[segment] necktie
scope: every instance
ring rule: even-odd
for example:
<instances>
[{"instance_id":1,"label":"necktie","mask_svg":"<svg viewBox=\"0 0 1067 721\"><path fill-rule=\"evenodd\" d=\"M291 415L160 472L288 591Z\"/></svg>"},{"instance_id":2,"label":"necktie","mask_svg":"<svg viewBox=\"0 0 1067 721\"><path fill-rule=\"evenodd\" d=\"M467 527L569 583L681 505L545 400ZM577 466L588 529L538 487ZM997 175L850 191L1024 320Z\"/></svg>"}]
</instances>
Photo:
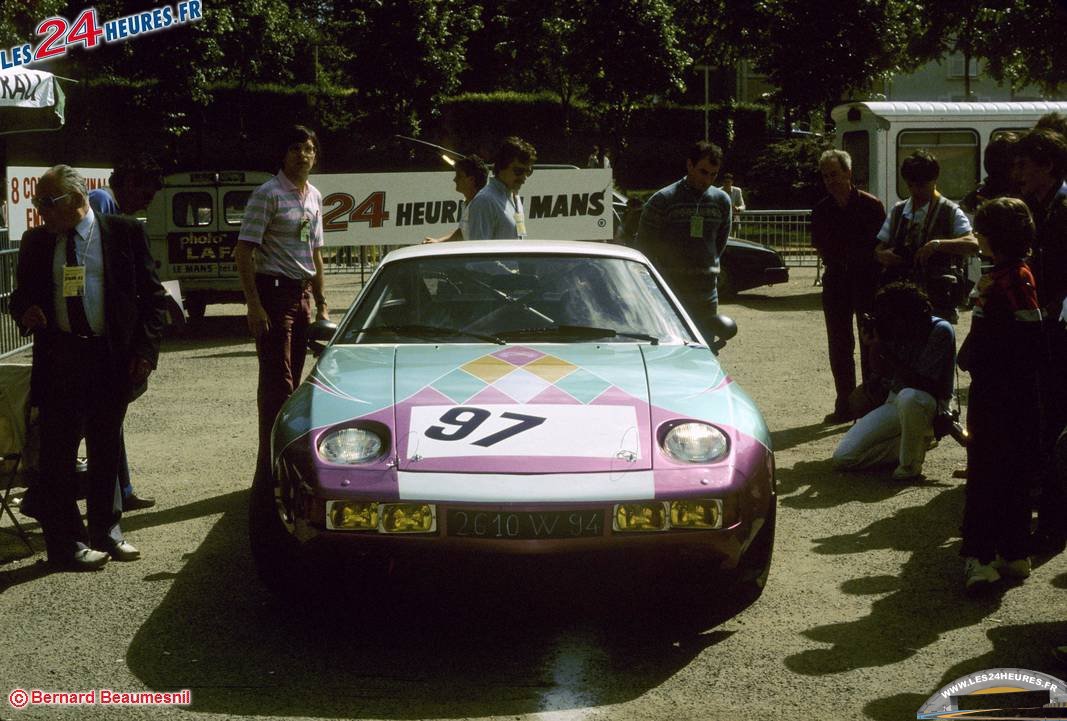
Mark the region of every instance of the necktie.
<instances>
[{"instance_id":1,"label":"necktie","mask_svg":"<svg viewBox=\"0 0 1067 721\"><path fill-rule=\"evenodd\" d=\"M81 295L66 297L67 314L71 330L74 334L90 337L93 333L85 312L83 299ZM67 233L66 246L66 265L71 266L77 265L75 249L75 230Z\"/></svg>"}]
</instances>

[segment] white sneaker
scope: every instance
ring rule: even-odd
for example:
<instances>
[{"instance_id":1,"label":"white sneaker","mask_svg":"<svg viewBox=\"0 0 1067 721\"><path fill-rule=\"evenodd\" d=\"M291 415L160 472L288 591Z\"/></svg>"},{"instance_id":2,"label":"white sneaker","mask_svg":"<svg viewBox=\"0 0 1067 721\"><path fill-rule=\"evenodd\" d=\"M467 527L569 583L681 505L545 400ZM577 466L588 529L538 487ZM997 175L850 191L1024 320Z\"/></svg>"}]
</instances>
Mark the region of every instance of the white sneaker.
<instances>
[{"instance_id":1,"label":"white sneaker","mask_svg":"<svg viewBox=\"0 0 1067 721\"><path fill-rule=\"evenodd\" d=\"M1017 580L1023 580L1028 578L1031 573L1031 563L1028 557L1008 561L998 556L993 565L1000 575L1006 578Z\"/></svg>"},{"instance_id":2,"label":"white sneaker","mask_svg":"<svg viewBox=\"0 0 1067 721\"><path fill-rule=\"evenodd\" d=\"M994 564L982 564L976 557L969 557L965 559L965 588L968 590L975 590L987 587L1000 580L1001 576Z\"/></svg>"}]
</instances>

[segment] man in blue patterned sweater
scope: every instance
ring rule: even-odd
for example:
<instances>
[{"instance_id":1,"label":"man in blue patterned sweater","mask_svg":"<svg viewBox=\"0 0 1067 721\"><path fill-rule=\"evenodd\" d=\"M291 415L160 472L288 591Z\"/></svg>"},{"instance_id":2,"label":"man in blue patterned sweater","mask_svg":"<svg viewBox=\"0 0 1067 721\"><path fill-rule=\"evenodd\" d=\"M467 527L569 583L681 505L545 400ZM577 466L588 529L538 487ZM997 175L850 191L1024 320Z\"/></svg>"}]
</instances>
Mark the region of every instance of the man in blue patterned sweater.
<instances>
[{"instance_id":1,"label":"man in blue patterned sweater","mask_svg":"<svg viewBox=\"0 0 1067 721\"><path fill-rule=\"evenodd\" d=\"M723 153L719 146L701 140L690 147L686 161L686 177L656 192L646 203L641 216L637 237L637 247L645 253L665 277L708 342L712 343L715 335L713 319L718 310L717 280L720 269L719 260L730 234L732 219L732 202L729 195L713 185L722 163Z\"/></svg>"}]
</instances>

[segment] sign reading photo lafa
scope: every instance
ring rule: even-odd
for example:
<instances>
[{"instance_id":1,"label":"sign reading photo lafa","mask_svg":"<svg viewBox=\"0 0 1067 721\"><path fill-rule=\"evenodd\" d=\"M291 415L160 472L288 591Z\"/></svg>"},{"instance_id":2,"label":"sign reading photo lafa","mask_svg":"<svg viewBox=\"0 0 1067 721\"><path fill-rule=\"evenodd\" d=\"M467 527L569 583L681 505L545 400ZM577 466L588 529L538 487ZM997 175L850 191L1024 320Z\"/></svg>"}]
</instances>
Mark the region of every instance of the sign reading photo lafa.
<instances>
[{"instance_id":1,"label":"sign reading photo lafa","mask_svg":"<svg viewBox=\"0 0 1067 721\"><path fill-rule=\"evenodd\" d=\"M935 693L916 713L916 719L964 718L973 719L1034 718L1067 720L1067 688L1062 680L1040 672L1016 668L994 668L973 673L955 680Z\"/></svg>"},{"instance_id":2,"label":"sign reading photo lafa","mask_svg":"<svg viewBox=\"0 0 1067 721\"><path fill-rule=\"evenodd\" d=\"M322 193L325 242L329 246L417 244L427 236L438 237L450 234L459 225L464 203L453 187L453 174L448 172L333 174L311 175L310 180ZM530 238L552 240L609 240L613 237L610 170L538 169L524 185L520 193L525 210L527 233Z\"/></svg>"},{"instance_id":3,"label":"sign reading photo lafa","mask_svg":"<svg viewBox=\"0 0 1067 721\"><path fill-rule=\"evenodd\" d=\"M20 240L25 231L43 224L39 214L32 204L31 200L36 190L37 180L50 168L44 167L8 166L4 191L8 206L9 238L13 241ZM85 178L88 190L106 187L112 171L110 168L80 168L74 168Z\"/></svg>"}]
</instances>

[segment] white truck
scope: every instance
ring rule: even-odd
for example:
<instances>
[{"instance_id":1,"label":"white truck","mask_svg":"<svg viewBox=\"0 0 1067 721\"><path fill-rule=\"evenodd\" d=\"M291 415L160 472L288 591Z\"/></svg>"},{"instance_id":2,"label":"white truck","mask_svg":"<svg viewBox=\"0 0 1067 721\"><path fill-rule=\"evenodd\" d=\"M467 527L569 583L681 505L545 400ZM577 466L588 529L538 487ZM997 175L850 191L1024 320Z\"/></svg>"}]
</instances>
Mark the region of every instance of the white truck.
<instances>
[{"instance_id":1,"label":"white truck","mask_svg":"<svg viewBox=\"0 0 1067 721\"><path fill-rule=\"evenodd\" d=\"M975 188L983 176L982 159L986 144L1000 132L1029 130L1043 114L1055 111L1067 114L1067 102L924 102L853 102L837 106L831 113L836 129L835 146L850 153L853 163L853 179L856 186L877 196L889 207L907 197L907 187L899 173L900 161L919 148L927 150L937 158L941 166L938 188L945 197L958 201Z\"/></svg>"}]
</instances>

